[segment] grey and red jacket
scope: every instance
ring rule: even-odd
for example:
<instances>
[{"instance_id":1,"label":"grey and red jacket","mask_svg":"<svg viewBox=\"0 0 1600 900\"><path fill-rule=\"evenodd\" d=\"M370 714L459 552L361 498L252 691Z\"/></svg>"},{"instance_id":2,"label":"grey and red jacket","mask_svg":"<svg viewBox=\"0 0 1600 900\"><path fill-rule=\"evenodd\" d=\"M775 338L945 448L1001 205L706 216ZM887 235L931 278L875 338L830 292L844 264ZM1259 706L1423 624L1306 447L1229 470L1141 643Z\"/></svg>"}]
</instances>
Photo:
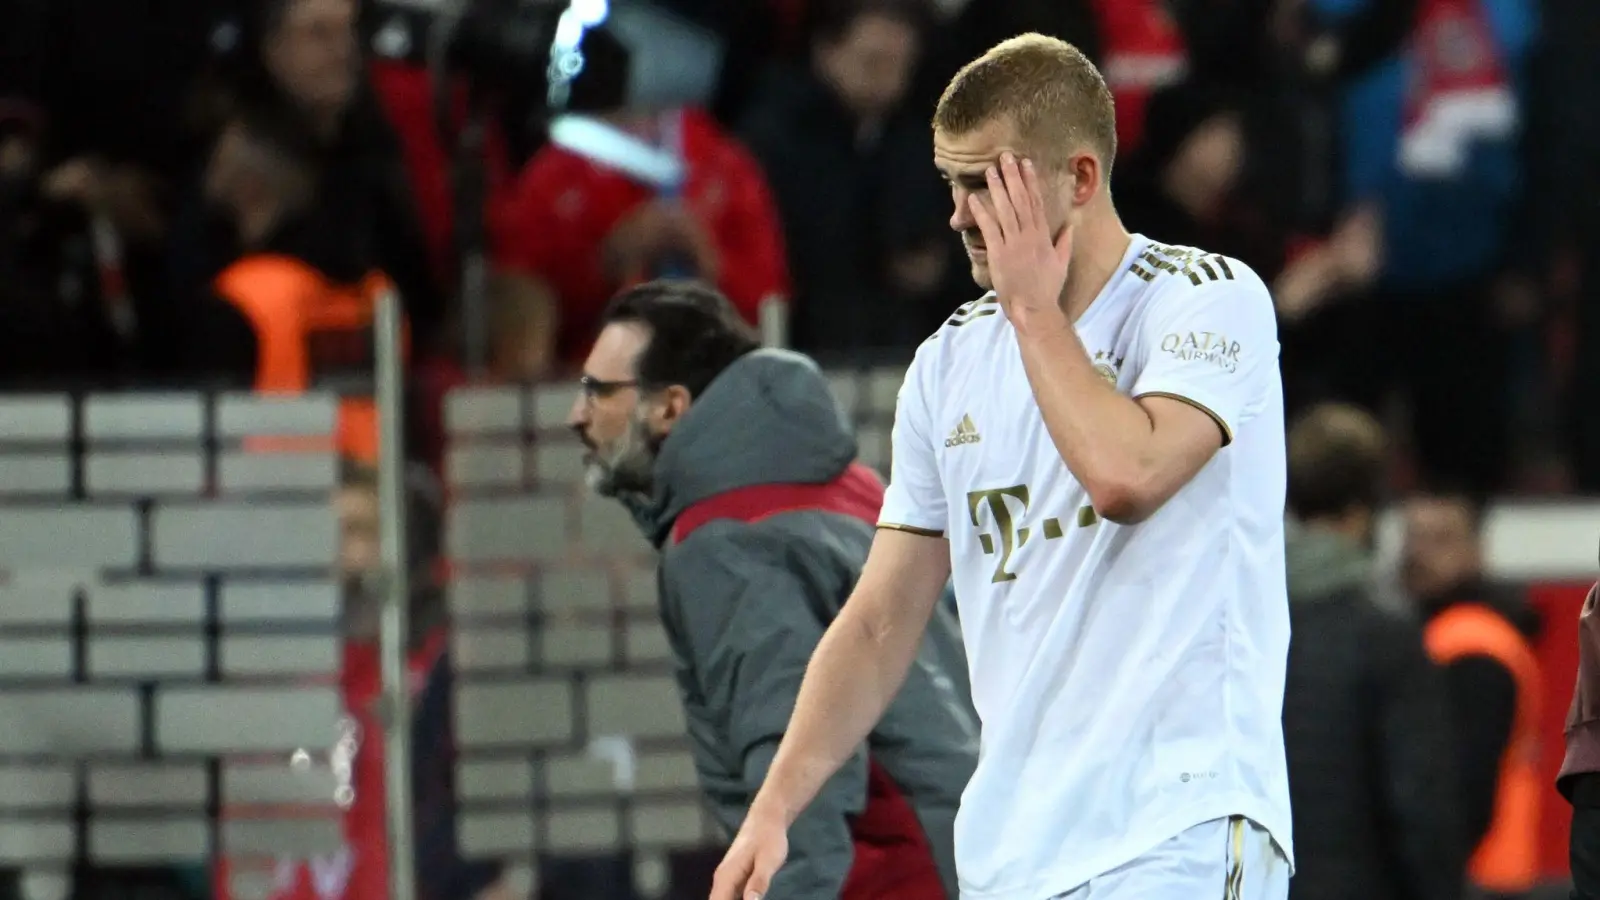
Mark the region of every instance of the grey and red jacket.
<instances>
[{"instance_id":1,"label":"grey and red jacket","mask_svg":"<svg viewBox=\"0 0 1600 900\"><path fill-rule=\"evenodd\" d=\"M715 817L731 837L763 780L790 718L804 671L818 642L854 587L872 540L884 485L875 473L858 463L852 429L815 364L799 354L762 349L742 358L718 376L664 441L657 461L653 494L624 500L660 551L660 612L671 643L701 785ZM967 688L966 662L954 616L941 607L904 685L867 741L791 827L788 861L771 885L769 900L931 900L957 897L952 844L956 807L976 762L978 727Z\"/></svg>"}]
</instances>

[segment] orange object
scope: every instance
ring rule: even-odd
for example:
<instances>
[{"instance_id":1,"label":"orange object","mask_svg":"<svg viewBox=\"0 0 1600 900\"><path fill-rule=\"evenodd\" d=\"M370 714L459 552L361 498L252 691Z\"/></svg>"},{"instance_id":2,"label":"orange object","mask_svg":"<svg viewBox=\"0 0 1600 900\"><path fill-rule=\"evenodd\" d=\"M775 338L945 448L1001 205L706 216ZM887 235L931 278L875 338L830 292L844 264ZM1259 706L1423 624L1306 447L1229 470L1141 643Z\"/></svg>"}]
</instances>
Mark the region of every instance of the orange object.
<instances>
[{"instance_id":1,"label":"orange object","mask_svg":"<svg viewBox=\"0 0 1600 900\"><path fill-rule=\"evenodd\" d=\"M1531 645L1504 616L1481 604L1463 604L1444 611L1430 622L1425 631L1426 650L1436 664L1445 665L1468 656L1483 656L1496 660L1512 674L1516 687L1516 703L1512 732L1502 759L1490 828L1473 852L1468 865L1468 875L1479 888L1498 893L1519 893L1534 887L1540 875L1540 838L1544 797L1550 787L1542 769L1541 713L1543 688L1541 670Z\"/></svg>"},{"instance_id":2,"label":"orange object","mask_svg":"<svg viewBox=\"0 0 1600 900\"><path fill-rule=\"evenodd\" d=\"M383 274L374 271L356 285L335 283L306 263L287 256L264 254L245 257L224 270L214 282L215 293L238 309L250 323L258 341L254 389L261 394L300 395L318 386L319 379L331 375L371 381L375 375L372 334L377 300L393 286ZM249 450L303 453L328 448L365 462L378 461L378 420L371 390L342 396L332 448L314 439L260 439L249 443ZM409 336L402 330L402 353L409 355Z\"/></svg>"}]
</instances>

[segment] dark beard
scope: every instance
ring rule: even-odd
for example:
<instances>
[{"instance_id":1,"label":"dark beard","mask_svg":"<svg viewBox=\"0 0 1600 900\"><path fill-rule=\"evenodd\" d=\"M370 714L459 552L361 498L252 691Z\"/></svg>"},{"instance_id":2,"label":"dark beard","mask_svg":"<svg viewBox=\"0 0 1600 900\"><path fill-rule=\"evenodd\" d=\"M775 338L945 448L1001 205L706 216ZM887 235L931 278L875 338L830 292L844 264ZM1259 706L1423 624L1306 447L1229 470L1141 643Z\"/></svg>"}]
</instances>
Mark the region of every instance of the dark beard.
<instances>
[{"instance_id":1,"label":"dark beard","mask_svg":"<svg viewBox=\"0 0 1600 900\"><path fill-rule=\"evenodd\" d=\"M651 434L643 420L635 420L630 426L630 432L623 452L615 460L591 462L591 466L598 466L601 473L599 478L591 480L592 489L601 496L614 497L631 494L648 496L653 490L655 464L663 438Z\"/></svg>"}]
</instances>

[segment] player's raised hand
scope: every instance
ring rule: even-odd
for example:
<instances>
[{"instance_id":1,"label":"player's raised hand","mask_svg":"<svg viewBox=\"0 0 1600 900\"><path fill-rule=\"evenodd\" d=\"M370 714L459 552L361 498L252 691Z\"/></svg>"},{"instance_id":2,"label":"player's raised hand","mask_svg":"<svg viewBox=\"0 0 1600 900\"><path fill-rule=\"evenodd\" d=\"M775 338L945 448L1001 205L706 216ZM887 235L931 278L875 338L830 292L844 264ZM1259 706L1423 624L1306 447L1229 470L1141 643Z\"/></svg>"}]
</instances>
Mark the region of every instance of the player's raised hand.
<instances>
[{"instance_id":1,"label":"player's raised hand","mask_svg":"<svg viewBox=\"0 0 1600 900\"><path fill-rule=\"evenodd\" d=\"M1059 302L1071 261L1071 227L1064 228L1059 237L1052 235L1036 168L1030 159L1019 161L1008 152L986 174L988 185L987 197L977 191L968 197L972 212L984 238L993 286L1010 321L1019 330L1045 323L1060 324L1066 321Z\"/></svg>"},{"instance_id":2,"label":"player's raised hand","mask_svg":"<svg viewBox=\"0 0 1600 900\"><path fill-rule=\"evenodd\" d=\"M768 891L772 880L786 859L788 849L786 828L780 819L763 816L753 811L745 820L714 876L710 900L761 900Z\"/></svg>"}]
</instances>

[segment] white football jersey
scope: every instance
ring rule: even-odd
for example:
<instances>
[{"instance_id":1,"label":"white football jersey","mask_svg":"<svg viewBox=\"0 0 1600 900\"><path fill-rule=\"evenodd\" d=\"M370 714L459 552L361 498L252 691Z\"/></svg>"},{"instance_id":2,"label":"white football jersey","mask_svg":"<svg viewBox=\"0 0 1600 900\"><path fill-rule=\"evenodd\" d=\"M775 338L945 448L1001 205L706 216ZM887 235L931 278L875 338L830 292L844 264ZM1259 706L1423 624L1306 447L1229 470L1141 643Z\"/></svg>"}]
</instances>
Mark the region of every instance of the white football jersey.
<instances>
[{"instance_id":1,"label":"white football jersey","mask_svg":"<svg viewBox=\"0 0 1600 900\"><path fill-rule=\"evenodd\" d=\"M1256 274L1239 261L1134 236L1123 262L1075 327L1096 369L1125 395L1175 397L1213 416L1226 444L1192 480L1145 522L1125 527L1101 519L1052 442L1025 374L1014 330L992 294L965 306L919 349L898 397L891 477L880 525L947 536L981 734L979 765L963 797L954 839L963 900L1038 900L1068 891L1202 822L1239 814L1262 825L1292 860L1291 825L1281 717L1289 628L1284 559L1285 441L1275 313L1268 290Z\"/></svg>"}]
</instances>

